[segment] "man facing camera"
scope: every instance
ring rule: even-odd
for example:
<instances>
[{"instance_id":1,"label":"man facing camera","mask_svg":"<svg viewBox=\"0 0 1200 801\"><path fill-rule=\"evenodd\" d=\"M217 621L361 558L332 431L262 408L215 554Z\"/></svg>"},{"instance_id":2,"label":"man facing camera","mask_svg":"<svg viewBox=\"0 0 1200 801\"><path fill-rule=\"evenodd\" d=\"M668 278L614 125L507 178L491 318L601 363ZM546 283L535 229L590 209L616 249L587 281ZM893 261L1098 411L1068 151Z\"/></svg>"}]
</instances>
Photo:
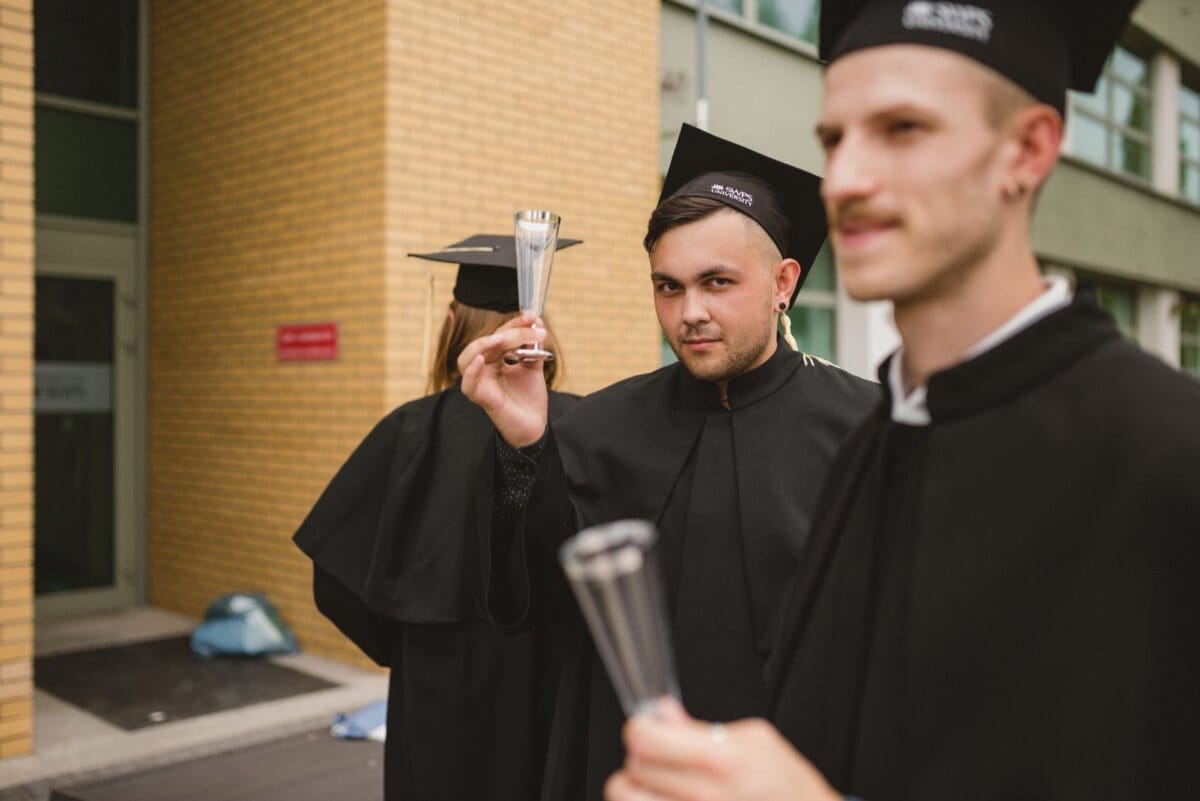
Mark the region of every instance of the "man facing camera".
<instances>
[{"instance_id":1,"label":"man facing camera","mask_svg":"<svg viewBox=\"0 0 1200 801\"><path fill-rule=\"evenodd\" d=\"M503 355L529 339L528 319L475 342L460 356L464 393L487 411L499 434L495 460L485 459L480 516L488 591L487 608L495 622L532 629L550 648L548 690L544 799L599 799L607 777L622 764L621 708L558 568L556 550L581 527L637 516L656 523L683 699L710 720L730 720L768 712L765 672L788 590L803 556L815 498L843 438L877 401L878 388L827 363L791 350L775 331L826 236L816 177L691 127L684 127L645 237L655 311L680 362L615 384L582 400L575 412L547 425L544 379L540 370L506 367Z\"/></svg>"}]
</instances>

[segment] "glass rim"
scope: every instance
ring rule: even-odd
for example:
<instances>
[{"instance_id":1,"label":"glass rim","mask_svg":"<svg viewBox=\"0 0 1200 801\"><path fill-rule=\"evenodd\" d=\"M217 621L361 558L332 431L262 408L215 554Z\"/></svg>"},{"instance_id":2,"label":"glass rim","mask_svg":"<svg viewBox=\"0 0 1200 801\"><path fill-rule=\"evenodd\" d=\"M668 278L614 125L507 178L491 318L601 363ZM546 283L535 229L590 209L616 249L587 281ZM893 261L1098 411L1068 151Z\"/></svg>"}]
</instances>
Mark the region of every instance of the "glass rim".
<instances>
[{"instance_id":1,"label":"glass rim","mask_svg":"<svg viewBox=\"0 0 1200 801\"><path fill-rule=\"evenodd\" d=\"M514 218L516 222L559 223L561 219L559 215L553 212L542 209L525 209L515 213Z\"/></svg>"},{"instance_id":2,"label":"glass rim","mask_svg":"<svg viewBox=\"0 0 1200 801\"><path fill-rule=\"evenodd\" d=\"M623 519L593 526L583 529L564 543L559 550L559 560L569 577L582 577L585 571L585 564L596 557L613 556L620 558L621 552L632 548L644 554L652 549L657 542L658 533L652 522L642 519Z\"/></svg>"}]
</instances>

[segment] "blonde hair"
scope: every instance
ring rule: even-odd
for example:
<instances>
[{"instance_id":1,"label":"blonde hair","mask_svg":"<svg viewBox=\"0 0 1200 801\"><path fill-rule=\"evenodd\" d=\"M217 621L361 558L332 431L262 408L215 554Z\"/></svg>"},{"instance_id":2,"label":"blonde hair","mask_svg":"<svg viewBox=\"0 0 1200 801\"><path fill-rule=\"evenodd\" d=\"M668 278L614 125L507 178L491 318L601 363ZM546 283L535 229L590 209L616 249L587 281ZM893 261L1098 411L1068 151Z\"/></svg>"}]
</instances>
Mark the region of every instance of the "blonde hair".
<instances>
[{"instance_id":1,"label":"blonde hair","mask_svg":"<svg viewBox=\"0 0 1200 801\"><path fill-rule=\"evenodd\" d=\"M470 306L453 299L449 305L447 313L439 333L427 380L426 394L435 394L451 387L461 378L456 361L463 350L473 340L492 333L509 320L517 316L517 312L502 312ZM543 347L555 353L555 359L544 362L544 367L547 386L552 389L564 371L562 351L548 323Z\"/></svg>"}]
</instances>

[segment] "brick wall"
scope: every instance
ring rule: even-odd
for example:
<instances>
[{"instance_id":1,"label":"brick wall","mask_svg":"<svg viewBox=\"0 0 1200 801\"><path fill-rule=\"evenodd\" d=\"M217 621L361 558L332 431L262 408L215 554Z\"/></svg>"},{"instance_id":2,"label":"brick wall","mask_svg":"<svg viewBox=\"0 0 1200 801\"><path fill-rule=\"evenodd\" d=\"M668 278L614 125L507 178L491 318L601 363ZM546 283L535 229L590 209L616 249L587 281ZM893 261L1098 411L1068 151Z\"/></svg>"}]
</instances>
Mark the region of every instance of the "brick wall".
<instances>
[{"instance_id":1,"label":"brick wall","mask_svg":"<svg viewBox=\"0 0 1200 801\"><path fill-rule=\"evenodd\" d=\"M547 208L563 216L562 236L584 239L584 244L557 256L546 311L566 354L567 388L582 393L657 366L659 329L654 317L646 257L640 243L659 190L659 4L637 0L542 0L521 4L452 0L437 3L393 0L389 16L388 150L389 340L389 399L419 395L423 380L419 370L426 289L430 275L435 281L433 325L438 325L453 282L453 270L402 257L405 252L436 248L474 231L511 233L513 211L525 207Z\"/></svg>"},{"instance_id":2,"label":"brick wall","mask_svg":"<svg viewBox=\"0 0 1200 801\"><path fill-rule=\"evenodd\" d=\"M216 595L238 589L266 591L314 651L350 653L339 637L312 609L308 566L290 541L291 532L341 459L384 409L384 261L384 7L378 2L317 0L268 3L237 0L165 0L150 3L149 387L148 521L149 597L156 605L198 616ZM336 320L340 329L340 358L337 362L278 363L274 352L277 325Z\"/></svg>"},{"instance_id":3,"label":"brick wall","mask_svg":"<svg viewBox=\"0 0 1200 801\"><path fill-rule=\"evenodd\" d=\"M239 588L268 591L310 651L363 661L312 608L307 563L290 543L290 535L346 454L386 409L423 391L424 346L448 302L454 269L405 258L406 251L435 248L470 233L511 231L511 211L524 206L547 207L564 215L563 234L588 241L558 257L548 310L568 357L568 387L583 392L657 363L657 334L639 239L658 190L658 5L635 0L539 2L526 5L533 16L516 18L509 3L399 1L244 3L231 0L153 0L150 5L150 337L149 570L151 602L197 616L215 595ZM340 326L341 357L333 363L283 364L275 361L273 332L280 323L335 320ZM533 88L517 90L517 81L537 73Z\"/></svg>"},{"instance_id":4,"label":"brick wall","mask_svg":"<svg viewBox=\"0 0 1200 801\"><path fill-rule=\"evenodd\" d=\"M33 271L33 53L31 0L0 0L0 759L32 752L33 552Z\"/></svg>"}]
</instances>

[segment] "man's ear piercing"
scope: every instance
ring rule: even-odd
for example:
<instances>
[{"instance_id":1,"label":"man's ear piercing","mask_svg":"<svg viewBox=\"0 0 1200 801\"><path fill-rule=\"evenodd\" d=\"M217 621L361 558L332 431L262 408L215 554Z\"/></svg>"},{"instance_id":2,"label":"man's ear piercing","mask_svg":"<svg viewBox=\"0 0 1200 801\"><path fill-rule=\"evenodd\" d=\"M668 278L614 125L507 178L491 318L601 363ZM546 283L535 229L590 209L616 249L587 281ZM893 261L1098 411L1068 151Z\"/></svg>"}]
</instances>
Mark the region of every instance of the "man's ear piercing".
<instances>
[{"instance_id":1,"label":"man's ear piercing","mask_svg":"<svg viewBox=\"0 0 1200 801\"><path fill-rule=\"evenodd\" d=\"M778 308L780 312L785 312L787 308L787 303L781 300L778 304Z\"/></svg>"}]
</instances>

